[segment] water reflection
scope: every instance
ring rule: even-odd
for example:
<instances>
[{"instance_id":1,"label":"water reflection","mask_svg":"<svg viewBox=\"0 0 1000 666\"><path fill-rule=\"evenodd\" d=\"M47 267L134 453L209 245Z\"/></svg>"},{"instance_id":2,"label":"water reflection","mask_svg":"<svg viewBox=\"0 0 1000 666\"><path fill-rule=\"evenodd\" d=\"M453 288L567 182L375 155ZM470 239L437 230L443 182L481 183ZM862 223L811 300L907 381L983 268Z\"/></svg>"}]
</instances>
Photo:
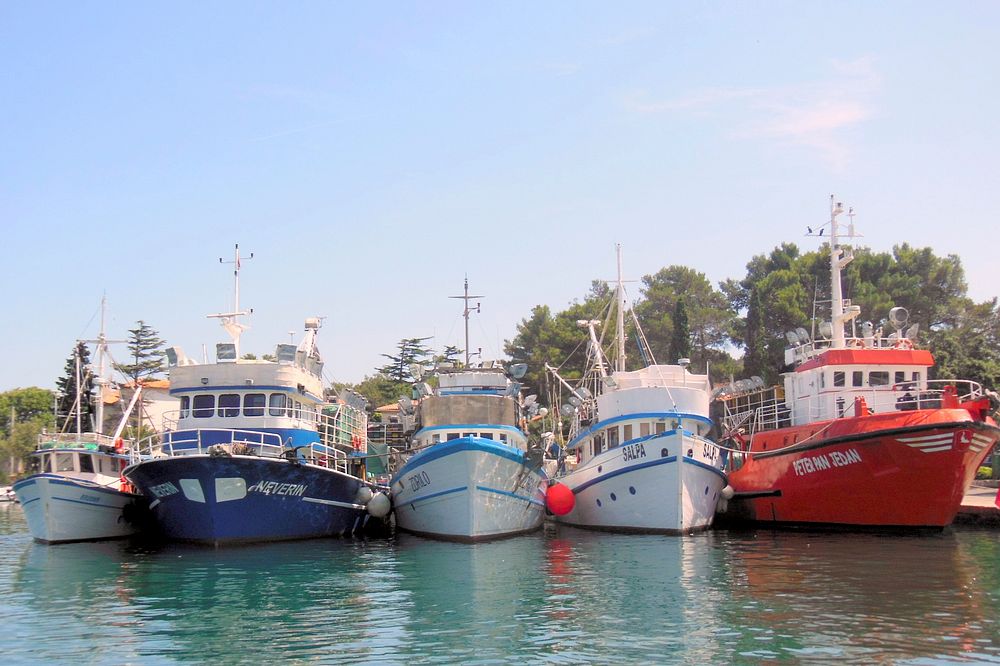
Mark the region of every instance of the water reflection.
<instances>
[{"instance_id":1,"label":"water reflection","mask_svg":"<svg viewBox=\"0 0 1000 666\"><path fill-rule=\"evenodd\" d=\"M871 662L975 660L1000 663L1000 541L995 532L965 530L913 537L772 532L712 532L685 537L605 535L564 527L521 538L474 545L437 542L405 535L393 541L322 540L215 550L172 546L156 549L118 542L48 546L32 543L19 513L0 511L0 610L5 618L4 655L14 661L119 663L271 661L352 662L594 662L719 663L800 660Z\"/></svg>"}]
</instances>

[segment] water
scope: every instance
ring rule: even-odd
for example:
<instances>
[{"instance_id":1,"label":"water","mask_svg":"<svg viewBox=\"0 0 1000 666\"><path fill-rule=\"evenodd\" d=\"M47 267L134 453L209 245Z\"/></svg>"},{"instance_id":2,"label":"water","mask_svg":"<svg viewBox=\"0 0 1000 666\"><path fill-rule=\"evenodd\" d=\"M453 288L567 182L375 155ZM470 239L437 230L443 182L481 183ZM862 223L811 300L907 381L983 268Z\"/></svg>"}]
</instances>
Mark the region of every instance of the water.
<instances>
[{"instance_id":1,"label":"water","mask_svg":"<svg viewBox=\"0 0 1000 666\"><path fill-rule=\"evenodd\" d=\"M934 664L1000 662L1000 533L956 528L936 535L904 536L770 532L712 532L691 537L622 536L563 529L493 543L463 545L402 536L392 541L320 540L217 550L169 545L157 549L120 542L47 546L31 542L19 507L0 504L0 653L6 663L263 663L267 661L329 663L753 663L777 661Z\"/></svg>"}]
</instances>

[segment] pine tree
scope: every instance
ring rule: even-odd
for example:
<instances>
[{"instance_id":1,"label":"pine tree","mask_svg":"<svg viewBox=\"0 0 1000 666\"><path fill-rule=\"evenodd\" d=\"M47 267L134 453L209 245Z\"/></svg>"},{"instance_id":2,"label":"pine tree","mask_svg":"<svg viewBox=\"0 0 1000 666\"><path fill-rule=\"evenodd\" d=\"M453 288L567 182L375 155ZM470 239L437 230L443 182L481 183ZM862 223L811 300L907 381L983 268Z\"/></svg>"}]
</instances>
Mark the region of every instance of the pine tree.
<instances>
[{"instance_id":1,"label":"pine tree","mask_svg":"<svg viewBox=\"0 0 1000 666\"><path fill-rule=\"evenodd\" d=\"M770 373L768 369L768 353L766 345L767 334L763 319L764 313L759 290L753 289L750 296L747 314L746 339L746 353L744 359L744 375L749 376L759 376L769 379Z\"/></svg>"},{"instance_id":2,"label":"pine tree","mask_svg":"<svg viewBox=\"0 0 1000 666\"><path fill-rule=\"evenodd\" d=\"M399 350L398 355L381 354L389 359L391 363L379 368L379 372L395 382L404 383L412 383L415 379L410 372L410 367L415 364L423 364L431 353L422 343L431 337L418 338L402 339L397 346Z\"/></svg>"},{"instance_id":3,"label":"pine tree","mask_svg":"<svg viewBox=\"0 0 1000 666\"><path fill-rule=\"evenodd\" d=\"M90 432L94 430L94 403L93 399L94 379L90 364L90 352L85 342L78 341L64 367L64 375L55 382L59 393L57 405L57 427L61 432L75 430L77 398L79 394L80 422L83 431Z\"/></svg>"},{"instance_id":4,"label":"pine tree","mask_svg":"<svg viewBox=\"0 0 1000 666\"><path fill-rule=\"evenodd\" d=\"M138 385L142 379L153 377L161 372L165 353L162 349L163 340L158 337L158 333L143 321L139 320L135 329L130 329L127 345L132 363L117 364L116 368L123 374L131 379L134 385Z\"/></svg>"},{"instance_id":5,"label":"pine tree","mask_svg":"<svg viewBox=\"0 0 1000 666\"><path fill-rule=\"evenodd\" d=\"M675 363L682 358L690 358L691 349L690 332L687 313L683 297L678 299L675 306L673 321L673 330L670 347L671 353L671 362Z\"/></svg>"}]
</instances>

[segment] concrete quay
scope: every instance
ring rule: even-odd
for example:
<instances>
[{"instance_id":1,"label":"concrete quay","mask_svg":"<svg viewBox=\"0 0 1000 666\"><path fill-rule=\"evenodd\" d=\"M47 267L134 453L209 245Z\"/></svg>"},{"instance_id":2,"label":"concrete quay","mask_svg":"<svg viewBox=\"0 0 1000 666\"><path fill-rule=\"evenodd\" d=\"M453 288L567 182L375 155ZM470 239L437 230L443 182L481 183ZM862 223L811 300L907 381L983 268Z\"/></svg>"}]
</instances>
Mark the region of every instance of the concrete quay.
<instances>
[{"instance_id":1,"label":"concrete quay","mask_svg":"<svg viewBox=\"0 0 1000 666\"><path fill-rule=\"evenodd\" d=\"M963 500L961 506L953 524L968 525L992 526L1000 527L1000 507L996 505L998 491L997 482L979 481L973 483Z\"/></svg>"}]
</instances>

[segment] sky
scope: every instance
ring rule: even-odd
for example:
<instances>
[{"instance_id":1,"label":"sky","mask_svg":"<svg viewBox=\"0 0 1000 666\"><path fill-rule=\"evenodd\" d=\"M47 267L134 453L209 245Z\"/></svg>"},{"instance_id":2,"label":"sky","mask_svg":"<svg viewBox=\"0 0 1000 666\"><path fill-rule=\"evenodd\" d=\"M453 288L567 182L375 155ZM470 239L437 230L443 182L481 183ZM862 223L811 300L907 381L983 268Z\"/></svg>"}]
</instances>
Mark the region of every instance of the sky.
<instances>
[{"instance_id":1,"label":"sky","mask_svg":"<svg viewBox=\"0 0 1000 666\"><path fill-rule=\"evenodd\" d=\"M107 336L121 340L140 318L193 358L227 338L217 321L204 316L233 308L232 256L237 242L243 254L240 306L254 309L241 348L259 355L301 336L305 317L325 316L319 339L330 381L357 382L383 364L402 338L433 336L431 347L465 346L460 295L466 276L482 307L470 320L470 346L495 359L536 304L560 310L587 293L592 280L615 277L615 243L622 244L625 276L634 280L675 263L697 269L714 283L744 276L747 261L787 241L815 250L804 229L827 221L830 194L854 209L864 244L881 253L902 242L961 257L971 297L980 302L1000 294L996 256L1000 210L1000 2L398 2L394 3L128 2L0 2L0 293L6 314L0 327L0 390L29 386L53 387L76 341L98 335L102 295L108 299ZM125 358L124 345L112 345L113 357Z\"/></svg>"}]
</instances>

